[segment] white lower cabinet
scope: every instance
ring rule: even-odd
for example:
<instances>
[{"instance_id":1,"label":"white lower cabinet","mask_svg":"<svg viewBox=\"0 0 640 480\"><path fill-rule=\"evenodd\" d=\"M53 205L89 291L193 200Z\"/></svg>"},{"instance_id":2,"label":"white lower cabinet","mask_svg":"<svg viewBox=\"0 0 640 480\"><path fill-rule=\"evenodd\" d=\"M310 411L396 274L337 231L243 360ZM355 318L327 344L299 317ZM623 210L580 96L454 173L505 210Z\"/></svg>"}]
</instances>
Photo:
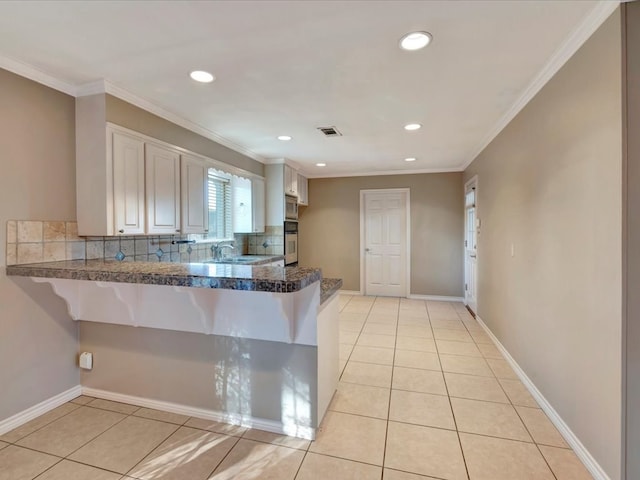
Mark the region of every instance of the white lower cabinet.
<instances>
[{"instance_id":1,"label":"white lower cabinet","mask_svg":"<svg viewBox=\"0 0 640 480\"><path fill-rule=\"evenodd\" d=\"M180 213L180 154L176 151L158 145L147 143L145 147L145 181L147 216L147 233L156 234L175 234L181 232Z\"/></svg>"}]
</instances>

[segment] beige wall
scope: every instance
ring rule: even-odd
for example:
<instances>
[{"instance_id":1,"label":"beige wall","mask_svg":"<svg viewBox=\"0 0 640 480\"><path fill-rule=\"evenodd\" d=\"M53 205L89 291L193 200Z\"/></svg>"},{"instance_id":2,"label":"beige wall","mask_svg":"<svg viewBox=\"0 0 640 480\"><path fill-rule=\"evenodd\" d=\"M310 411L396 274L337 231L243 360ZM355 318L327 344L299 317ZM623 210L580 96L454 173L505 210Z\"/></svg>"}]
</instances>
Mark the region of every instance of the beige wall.
<instances>
[{"instance_id":1,"label":"beige wall","mask_svg":"<svg viewBox=\"0 0 640 480\"><path fill-rule=\"evenodd\" d=\"M107 121L136 131L166 142L195 152L216 160L221 161L264 177L264 165L244 155L195 133L150 113L111 95L106 95L106 111Z\"/></svg>"},{"instance_id":2,"label":"beige wall","mask_svg":"<svg viewBox=\"0 0 640 480\"><path fill-rule=\"evenodd\" d=\"M309 179L309 206L301 210L299 222L299 261L302 266L322 267L324 277L342 277L344 290L360 290L360 189L410 188L411 234L411 294L422 295L462 296L463 275L462 252L463 228L463 186L461 173L444 173L438 174L404 175Z\"/></svg>"},{"instance_id":3,"label":"beige wall","mask_svg":"<svg viewBox=\"0 0 640 480\"><path fill-rule=\"evenodd\" d=\"M478 313L580 440L613 480L620 479L621 433L621 180L622 176L621 45L620 14L617 10L539 93L465 171L465 181L477 174L479 179L478 214L482 225L478 243ZM511 243L515 249L515 257L510 255Z\"/></svg>"},{"instance_id":4,"label":"beige wall","mask_svg":"<svg viewBox=\"0 0 640 480\"><path fill-rule=\"evenodd\" d=\"M68 316L65 305L48 287L32 285L28 280L5 277L6 241L6 222L11 219L32 220L75 220L74 115L74 98L0 69L0 144L2 151L0 183L0 351L0 420L4 419L79 384L79 374L75 362L77 351L77 326Z\"/></svg>"},{"instance_id":5,"label":"beige wall","mask_svg":"<svg viewBox=\"0 0 640 480\"><path fill-rule=\"evenodd\" d=\"M626 306L626 343L626 476L628 480L640 478L640 456L638 452L640 448L640 297L638 293L640 289L640 219L640 134L640 53L640 1L624 4L626 35L626 71L625 86L627 114L626 119L627 149L626 205L625 218L627 228L625 257L623 265L627 268L627 276L625 284Z\"/></svg>"},{"instance_id":6,"label":"beige wall","mask_svg":"<svg viewBox=\"0 0 640 480\"><path fill-rule=\"evenodd\" d=\"M81 350L92 351L95 360L93 371L82 371L82 386L199 408L249 416L288 424L286 405L294 408L301 419L308 410L308 426L317 427L317 347L229 337L87 322L80 322Z\"/></svg>"}]
</instances>

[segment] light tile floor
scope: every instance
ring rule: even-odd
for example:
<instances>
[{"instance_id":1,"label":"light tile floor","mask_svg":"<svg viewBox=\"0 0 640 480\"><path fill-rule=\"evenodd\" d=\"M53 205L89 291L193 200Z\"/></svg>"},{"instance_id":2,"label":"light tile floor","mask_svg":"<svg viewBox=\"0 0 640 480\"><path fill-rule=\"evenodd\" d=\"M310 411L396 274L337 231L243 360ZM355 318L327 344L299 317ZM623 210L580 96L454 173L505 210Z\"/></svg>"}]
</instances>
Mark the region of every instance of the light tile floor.
<instances>
[{"instance_id":1,"label":"light tile floor","mask_svg":"<svg viewBox=\"0 0 640 480\"><path fill-rule=\"evenodd\" d=\"M79 397L0 437L0 480L232 480L427 480L584 480L592 478L522 384L486 334L461 304L376 297L340 296L340 385L314 442L88 397Z\"/></svg>"}]
</instances>

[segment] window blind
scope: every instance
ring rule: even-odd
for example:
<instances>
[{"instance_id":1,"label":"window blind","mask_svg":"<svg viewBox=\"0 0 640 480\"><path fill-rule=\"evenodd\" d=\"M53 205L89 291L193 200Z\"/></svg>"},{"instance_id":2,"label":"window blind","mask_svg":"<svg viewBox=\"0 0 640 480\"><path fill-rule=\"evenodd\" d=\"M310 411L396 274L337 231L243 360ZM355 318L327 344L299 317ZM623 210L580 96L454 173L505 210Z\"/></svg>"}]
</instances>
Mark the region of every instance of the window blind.
<instances>
[{"instance_id":1,"label":"window blind","mask_svg":"<svg viewBox=\"0 0 640 480\"><path fill-rule=\"evenodd\" d=\"M231 185L229 179L216 174L216 169L208 169L208 203L209 225L209 233L208 237L220 239L229 238L233 238L232 226L231 203Z\"/></svg>"}]
</instances>

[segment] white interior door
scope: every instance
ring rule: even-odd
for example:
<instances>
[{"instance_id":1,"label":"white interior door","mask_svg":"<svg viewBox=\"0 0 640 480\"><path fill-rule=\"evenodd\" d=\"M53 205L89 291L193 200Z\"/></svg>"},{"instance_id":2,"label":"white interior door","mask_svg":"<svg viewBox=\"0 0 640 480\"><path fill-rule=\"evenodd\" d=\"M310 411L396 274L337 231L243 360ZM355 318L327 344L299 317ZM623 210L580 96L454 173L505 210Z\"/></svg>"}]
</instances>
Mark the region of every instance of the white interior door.
<instances>
[{"instance_id":1,"label":"white interior door","mask_svg":"<svg viewBox=\"0 0 640 480\"><path fill-rule=\"evenodd\" d=\"M408 255L407 241L408 237L408 191L402 190L363 191L363 203L362 201L364 227L363 231L364 247L364 282L366 295L406 297L408 292L408 267L407 263Z\"/></svg>"},{"instance_id":2,"label":"white interior door","mask_svg":"<svg viewBox=\"0 0 640 480\"><path fill-rule=\"evenodd\" d=\"M477 180L474 178L465 185L465 237L464 241L465 261L465 303L474 313L477 312L477 244L478 222L476 213L477 195Z\"/></svg>"}]
</instances>

